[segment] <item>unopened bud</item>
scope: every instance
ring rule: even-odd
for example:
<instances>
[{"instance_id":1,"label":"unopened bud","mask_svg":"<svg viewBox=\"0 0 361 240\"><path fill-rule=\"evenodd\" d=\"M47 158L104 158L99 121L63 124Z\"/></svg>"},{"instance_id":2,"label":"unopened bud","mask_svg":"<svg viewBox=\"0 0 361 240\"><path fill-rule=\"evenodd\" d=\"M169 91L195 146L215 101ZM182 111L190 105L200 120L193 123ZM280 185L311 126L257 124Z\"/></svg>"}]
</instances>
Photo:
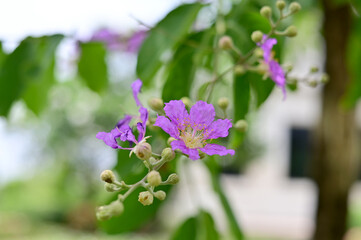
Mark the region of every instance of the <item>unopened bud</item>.
<instances>
[{"instance_id":1,"label":"unopened bud","mask_svg":"<svg viewBox=\"0 0 361 240\"><path fill-rule=\"evenodd\" d=\"M161 156L164 160L169 161L173 160L175 157L175 152L170 148L167 148L163 149L163 150L161 154Z\"/></svg>"},{"instance_id":2,"label":"unopened bud","mask_svg":"<svg viewBox=\"0 0 361 240\"><path fill-rule=\"evenodd\" d=\"M150 144L146 142L141 142L136 145L134 149L134 152L139 159L144 160L148 160L152 155L152 149Z\"/></svg>"},{"instance_id":3,"label":"unopened bud","mask_svg":"<svg viewBox=\"0 0 361 240\"><path fill-rule=\"evenodd\" d=\"M144 205L144 206L149 205L151 205L153 202L153 196L150 192L146 191L142 191L144 192L140 192L138 197L138 201Z\"/></svg>"},{"instance_id":4,"label":"unopened bud","mask_svg":"<svg viewBox=\"0 0 361 240\"><path fill-rule=\"evenodd\" d=\"M323 74L323 75L321 79L322 84L323 83L327 83L329 81L329 77L328 74Z\"/></svg>"},{"instance_id":5,"label":"unopened bud","mask_svg":"<svg viewBox=\"0 0 361 240\"><path fill-rule=\"evenodd\" d=\"M269 6L265 6L261 8L260 13L263 17L268 18L270 18L272 14L272 10Z\"/></svg>"},{"instance_id":6,"label":"unopened bud","mask_svg":"<svg viewBox=\"0 0 361 240\"><path fill-rule=\"evenodd\" d=\"M251 36L252 41L254 41L256 43L261 42L263 38L263 34L264 35L261 31L254 31Z\"/></svg>"},{"instance_id":7,"label":"unopened bud","mask_svg":"<svg viewBox=\"0 0 361 240\"><path fill-rule=\"evenodd\" d=\"M318 83L316 80L310 80L308 83L309 86L315 88L313 87L317 87Z\"/></svg>"},{"instance_id":8,"label":"unopened bud","mask_svg":"<svg viewBox=\"0 0 361 240\"><path fill-rule=\"evenodd\" d=\"M238 120L234 126L235 128L236 129L241 132L246 132L248 129L248 123L244 120Z\"/></svg>"},{"instance_id":9,"label":"unopened bud","mask_svg":"<svg viewBox=\"0 0 361 240\"><path fill-rule=\"evenodd\" d=\"M155 197L160 200L163 201L166 197L166 193L164 191L160 190L161 191L158 191L154 193L154 197Z\"/></svg>"},{"instance_id":10,"label":"unopened bud","mask_svg":"<svg viewBox=\"0 0 361 240\"><path fill-rule=\"evenodd\" d=\"M312 68L311 66L310 72L313 73L317 73L319 70L319 68L315 66L313 66Z\"/></svg>"},{"instance_id":11,"label":"unopened bud","mask_svg":"<svg viewBox=\"0 0 361 240\"><path fill-rule=\"evenodd\" d=\"M260 48L256 48L254 52L254 55L258 58L259 58L263 57L264 53L262 49Z\"/></svg>"},{"instance_id":12,"label":"unopened bud","mask_svg":"<svg viewBox=\"0 0 361 240\"><path fill-rule=\"evenodd\" d=\"M286 5L285 1L281 0L279 0L276 2L276 6L279 10L283 10L284 9Z\"/></svg>"},{"instance_id":13,"label":"unopened bud","mask_svg":"<svg viewBox=\"0 0 361 240\"><path fill-rule=\"evenodd\" d=\"M179 182L179 178L177 174L174 173L169 175L167 181L166 179L166 183L170 184L174 184L173 185L178 183Z\"/></svg>"},{"instance_id":14,"label":"unopened bud","mask_svg":"<svg viewBox=\"0 0 361 240\"><path fill-rule=\"evenodd\" d=\"M220 97L222 98L219 98L217 105L218 103L218 105L221 109L225 110L227 109L229 105L229 101L228 98L224 97Z\"/></svg>"},{"instance_id":15,"label":"unopened bud","mask_svg":"<svg viewBox=\"0 0 361 240\"><path fill-rule=\"evenodd\" d=\"M149 185L154 187L159 185L162 181L161 177L158 171L153 170L149 172L147 176L147 180L149 184Z\"/></svg>"},{"instance_id":16,"label":"unopened bud","mask_svg":"<svg viewBox=\"0 0 361 240\"><path fill-rule=\"evenodd\" d=\"M236 65L234 69L234 73L237 75L241 75L245 73L246 72L245 68L241 65Z\"/></svg>"},{"instance_id":17,"label":"unopened bud","mask_svg":"<svg viewBox=\"0 0 361 240\"><path fill-rule=\"evenodd\" d=\"M167 143L170 147L171 143L172 142L176 140L174 137L173 137L169 137L167 141Z\"/></svg>"},{"instance_id":18,"label":"unopened bud","mask_svg":"<svg viewBox=\"0 0 361 240\"><path fill-rule=\"evenodd\" d=\"M124 212L124 207L122 203L120 201L116 200L117 201L113 201L111 204L99 207L96 212L96 216L98 220L107 220L114 216L119 215Z\"/></svg>"},{"instance_id":19,"label":"unopened bud","mask_svg":"<svg viewBox=\"0 0 361 240\"><path fill-rule=\"evenodd\" d=\"M233 48L233 41L231 37L227 36L224 36L220 38L218 43L219 47L220 48L224 50L228 50Z\"/></svg>"},{"instance_id":20,"label":"unopened bud","mask_svg":"<svg viewBox=\"0 0 361 240\"><path fill-rule=\"evenodd\" d=\"M187 97L182 97L180 100L183 102L186 107L186 108L190 108L192 105L192 101Z\"/></svg>"},{"instance_id":21,"label":"unopened bud","mask_svg":"<svg viewBox=\"0 0 361 240\"><path fill-rule=\"evenodd\" d=\"M105 170L101 173L100 177L102 181L109 183L113 183L116 179L115 175L114 174L111 170Z\"/></svg>"},{"instance_id":22,"label":"unopened bud","mask_svg":"<svg viewBox=\"0 0 361 240\"><path fill-rule=\"evenodd\" d=\"M291 72L293 69L293 65L291 64L286 64L285 63L284 68L286 71L287 72Z\"/></svg>"},{"instance_id":23,"label":"unopened bud","mask_svg":"<svg viewBox=\"0 0 361 240\"><path fill-rule=\"evenodd\" d=\"M151 98L148 103L151 109L152 109L157 112L162 111L164 106L164 103L162 99L158 98Z\"/></svg>"},{"instance_id":24,"label":"unopened bud","mask_svg":"<svg viewBox=\"0 0 361 240\"><path fill-rule=\"evenodd\" d=\"M295 13L299 11L300 9L301 11L301 5L297 2L293 2L289 5L289 9L291 13Z\"/></svg>"},{"instance_id":25,"label":"unopened bud","mask_svg":"<svg viewBox=\"0 0 361 240\"><path fill-rule=\"evenodd\" d=\"M119 190L119 188L113 184L109 183L105 183L104 185L104 189L108 192L114 192L118 190Z\"/></svg>"},{"instance_id":26,"label":"unopened bud","mask_svg":"<svg viewBox=\"0 0 361 240\"><path fill-rule=\"evenodd\" d=\"M288 27L285 31L285 35L289 37L293 37L297 36L297 28L294 26L292 25Z\"/></svg>"},{"instance_id":27,"label":"unopened bud","mask_svg":"<svg viewBox=\"0 0 361 240\"><path fill-rule=\"evenodd\" d=\"M153 165L157 163L157 161L154 157L150 157L148 161L149 161L149 163Z\"/></svg>"}]
</instances>

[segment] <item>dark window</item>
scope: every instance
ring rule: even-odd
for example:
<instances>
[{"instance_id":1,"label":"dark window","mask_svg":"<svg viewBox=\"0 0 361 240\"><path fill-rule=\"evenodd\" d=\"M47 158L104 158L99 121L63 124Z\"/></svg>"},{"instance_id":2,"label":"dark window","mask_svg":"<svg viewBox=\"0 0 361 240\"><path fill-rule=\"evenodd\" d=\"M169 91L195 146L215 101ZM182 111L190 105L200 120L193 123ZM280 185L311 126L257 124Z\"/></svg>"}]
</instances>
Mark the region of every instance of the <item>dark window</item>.
<instances>
[{"instance_id":1,"label":"dark window","mask_svg":"<svg viewBox=\"0 0 361 240\"><path fill-rule=\"evenodd\" d=\"M311 131L305 128L292 128L290 132L291 136L290 162L289 169L289 176L292 178L311 177L311 149L312 144L311 140Z\"/></svg>"}]
</instances>

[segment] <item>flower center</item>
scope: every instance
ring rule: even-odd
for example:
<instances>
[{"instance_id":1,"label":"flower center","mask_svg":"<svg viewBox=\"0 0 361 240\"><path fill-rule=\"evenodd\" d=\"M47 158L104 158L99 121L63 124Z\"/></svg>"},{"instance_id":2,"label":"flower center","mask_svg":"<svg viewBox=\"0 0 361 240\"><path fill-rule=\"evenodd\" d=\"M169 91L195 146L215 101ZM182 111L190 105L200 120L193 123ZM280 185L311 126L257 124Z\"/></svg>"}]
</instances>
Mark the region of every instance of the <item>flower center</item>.
<instances>
[{"instance_id":1,"label":"flower center","mask_svg":"<svg viewBox=\"0 0 361 240\"><path fill-rule=\"evenodd\" d=\"M180 138L184 141L185 145L189 148L203 148L205 144L203 130L198 131L193 129L189 126L183 130L182 130L180 134Z\"/></svg>"}]
</instances>

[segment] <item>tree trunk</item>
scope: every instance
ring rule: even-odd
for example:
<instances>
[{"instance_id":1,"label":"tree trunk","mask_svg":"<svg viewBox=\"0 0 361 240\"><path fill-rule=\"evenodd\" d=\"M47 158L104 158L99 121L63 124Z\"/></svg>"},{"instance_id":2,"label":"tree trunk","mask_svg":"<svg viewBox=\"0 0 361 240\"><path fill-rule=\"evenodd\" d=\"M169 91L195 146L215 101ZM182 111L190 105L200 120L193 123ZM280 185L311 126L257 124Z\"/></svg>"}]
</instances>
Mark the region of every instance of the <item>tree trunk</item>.
<instances>
[{"instance_id":1,"label":"tree trunk","mask_svg":"<svg viewBox=\"0 0 361 240\"><path fill-rule=\"evenodd\" d=\"M351 10L349 4L343 5L333 6L331 0L323 0L324 18L324 23L323 27L326 46L326 71L329 75L331 81L325 86L323 94L323 106L321 122L317 134L315 169L315 179L318 186L318 200L316 226L314 237L315 240L341 240L347 229L348 193L351 186L355 180L358 171L357 134L355 123L355 114L353 109L349 110L342 108L341 101L345 93L350 79L347 69L347 59L346 54L348 39L351 27Z\"/></svg>"}]
</instances>

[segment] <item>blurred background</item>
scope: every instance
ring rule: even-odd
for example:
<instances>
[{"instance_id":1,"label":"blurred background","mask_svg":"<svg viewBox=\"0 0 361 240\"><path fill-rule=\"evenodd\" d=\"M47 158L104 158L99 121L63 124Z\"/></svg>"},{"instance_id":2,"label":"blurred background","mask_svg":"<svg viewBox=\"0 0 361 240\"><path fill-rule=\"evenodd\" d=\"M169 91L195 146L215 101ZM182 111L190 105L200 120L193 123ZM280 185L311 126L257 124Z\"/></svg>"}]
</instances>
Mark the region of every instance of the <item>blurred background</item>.
<instances>
[{"instance_id":1,"label":"blurred background","mask_svg":"<svg viewBox=\"0 0 361 240\"><path fill-rule=\"evenodd\" d=\"M237 239L229 234L227 217L222 207L223 200L212 187L212 175L202 161L193 162L180 158L162 170L162 177L177 170L181 180L178 185L165 189L168 195L166 201L145 207L139 204L136 192L126 202L124 215L104 222L98 222L95 217L95 208L111 201L116 195L104 191L99 175L104 169L114 169L121 179L134 182L144 173L142 163L133 158L129 159L127 153L111 149L95 137L97 132L110 130L125 113L138 114L130 86L141 72L137 58L143 42L151 34L150 30L171 11L181 5L196 6L197 1L171 0L104 1L90 0L69 1L15 0L2 3L0 35L1 43L0 65L0 239L191 239L194 229L188 225L197 225L198 239ZM348 37L344 45L342 39L335 44L343 51L334 53L340 57L339 69L346 65L345 83L338 84L338 73L330 73L330 85L311 87L300 82L297 87L291 85L286 100L282 102L282 91L272 87L263 101L244 115L250 125L241 147L237 147L236 157L220 158L220 184L246 239L280 240L311 239L321 226L330 226L325 218L340 219L338 214L321 217L324 183L336 197L336 203L325 204L327 214L338 208L346 220L337 223L346 239L361 239L361 189L358 161L358 139L348 135L349 131L357 133L361 123L361 110L357 102L360 92L361 31L359 2L349 1L320 1L302 0L303 10L288 21L298 27L298 37L278 41L280 63L294 64L290 77L301 79L308 77L313 66L320 69L316 77L330 68L328 41L338 37L328 37L326 21L330 23L334 30L350 28L346 33L336 35ZM197 11L189 25L191 30L203 32L213 28L217 13L222 13L230 35L241 48L251 49L250 35L253 31L267 29L267 24L258 13L264 4L274 4L275 1L224 0L220 1L198 1L208 5ZM177 88L176 82L164 81L163 72L170 72L168 77L180 74L179 69L164 67L154 73L152 82L146 82L140 97L145 105L150 97L169 97L164 88ZM216 90L211 102L216 103L218 97L237 98L226 80L224 90ZM159 55L160 62L165 65L170 61L172 52L184 47L180 41ZM167 138L159 129L149 127L154 145L164 146ZM206 64L193 77L203 83L209 76ZM341 165L333 164L328 171L327 164L318 159L332 159L336 155ZM195 100L198 94L190 89L185 93L177 93ZM323 155L330 141L336 152ZM222 65L229 64L230 59L224 56ZM335 133L340 143L332 143ZM151 65L154 59L142 60ZM200 83L194 82L192 87L199 87ZM344 126L339 132L334 126ZM354 148L343 148L343 143ZM338 96L328 104L330 97ZM197 40L194 34L188 39ZM350 150L356 153L349 157ZM337 156L346 156L344 161Z\"/></svg>"}]
</instances>

